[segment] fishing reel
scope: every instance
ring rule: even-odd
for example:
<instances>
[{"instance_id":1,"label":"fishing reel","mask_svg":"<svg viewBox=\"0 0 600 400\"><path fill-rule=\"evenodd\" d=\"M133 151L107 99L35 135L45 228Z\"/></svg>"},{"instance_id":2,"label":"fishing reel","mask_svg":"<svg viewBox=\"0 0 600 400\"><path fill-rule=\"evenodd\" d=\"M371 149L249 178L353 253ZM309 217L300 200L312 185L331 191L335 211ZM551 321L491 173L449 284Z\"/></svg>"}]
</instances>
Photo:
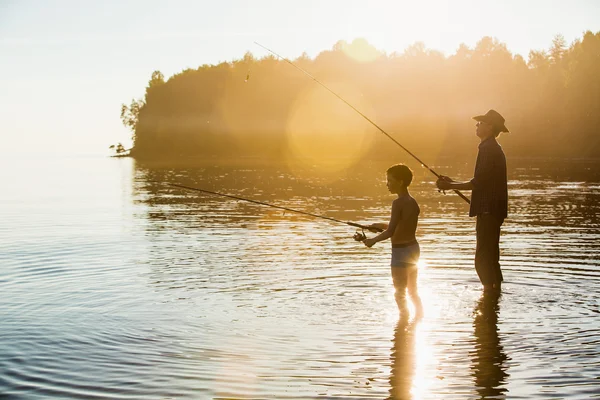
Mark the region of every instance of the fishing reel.
<instances>
[{"instance_id":1,"label":"fishing reel","mask_svg":"<svg viewBox=\"0 0 600 400\"><path fill-rule=\"evenodd\" d=\"M359 241L357 242L362 242L367 239L366 234L365 236L364 230L360 230L362 231L356 231L356 232L353 236L354 240Z\"/></svg>"}]
</instances>

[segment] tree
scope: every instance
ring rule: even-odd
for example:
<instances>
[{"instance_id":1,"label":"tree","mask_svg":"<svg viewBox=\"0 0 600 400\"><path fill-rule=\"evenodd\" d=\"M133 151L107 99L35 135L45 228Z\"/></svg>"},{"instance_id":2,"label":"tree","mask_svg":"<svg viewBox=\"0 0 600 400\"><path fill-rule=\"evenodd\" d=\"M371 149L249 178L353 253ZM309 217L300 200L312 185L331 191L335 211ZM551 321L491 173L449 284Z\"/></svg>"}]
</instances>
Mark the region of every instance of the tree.
<instances>
[{"instance_id":1,"label":"tree","mask_svg":"<svg viewBox=\"0 0 600 400\"><path fill-rule=\"evenodd\" d=\"M149 86L150 88L154 86L163 84L165 83L164 79L164 75L158 70L157 70L152 73L151 78L149 82Z\"/></svg>"},{"instance_id":2,"label":"tree","mask_svg":"<svg viewBox=\"0 0 600 400\"><path fill-rule=\"evenodd\" d=\"M136 129L139 121L139 117L140 111L145 104L142 100L138 100L132 99L130 106L125 105L127 104L122 104L121 109L121 115L120 117L124 126L128 127L132 131L134 136L135 136Z\"/></svg>"},{"instance_id":3,"label":"tree","mask_svg":"<svg viewBox=\"0 0 600 400\"><path fill-rule=\"evenodd\" d=\"M566 50L566 42L564 36L559 34L554 37L552 46L549 52L550 59L552 63L557 64L561 61Z\"/></svg>"}]
</instances>

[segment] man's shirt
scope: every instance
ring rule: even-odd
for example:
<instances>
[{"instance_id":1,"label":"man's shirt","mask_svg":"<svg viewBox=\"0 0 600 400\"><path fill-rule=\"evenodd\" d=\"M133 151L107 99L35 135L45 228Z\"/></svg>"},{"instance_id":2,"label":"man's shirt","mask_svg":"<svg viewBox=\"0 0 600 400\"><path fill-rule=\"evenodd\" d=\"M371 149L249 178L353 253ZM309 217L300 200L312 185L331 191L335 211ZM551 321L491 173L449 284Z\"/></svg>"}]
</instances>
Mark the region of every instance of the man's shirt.
<instances>
[{"instance_id":1,"label":"man's shirt","mask_svg":"<svg viewBox=\"0 0 600 400\"><path fill-rule=\"evenodd\" d=\"M471 181L474 187L472 192L469 216L475 216L488 213L503 219L507 217L508 200L506 159L502 148L493 137L480 143L479 150L475 166L474 177Z\"/></svg>"}]
</instances>

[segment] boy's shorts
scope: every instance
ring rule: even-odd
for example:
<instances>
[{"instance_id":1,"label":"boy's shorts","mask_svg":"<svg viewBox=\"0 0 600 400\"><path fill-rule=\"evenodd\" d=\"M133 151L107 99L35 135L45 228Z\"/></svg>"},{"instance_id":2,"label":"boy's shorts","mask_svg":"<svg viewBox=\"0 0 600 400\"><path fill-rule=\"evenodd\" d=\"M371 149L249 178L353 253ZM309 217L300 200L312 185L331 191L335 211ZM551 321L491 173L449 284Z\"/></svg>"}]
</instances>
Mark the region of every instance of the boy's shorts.
<instances>
[{"instance_id":1,"label":"boy's shorts","mask_svg":"<svg viewBox=\"0 0 600 400\"><path fill-rule=\"evenodd\" d=\"M398 244L393 244L392 248L391 267L403 267L416 266L419 260L420 254L420 246L416 240L408 243Z\"/></svg>"}]
</instances>

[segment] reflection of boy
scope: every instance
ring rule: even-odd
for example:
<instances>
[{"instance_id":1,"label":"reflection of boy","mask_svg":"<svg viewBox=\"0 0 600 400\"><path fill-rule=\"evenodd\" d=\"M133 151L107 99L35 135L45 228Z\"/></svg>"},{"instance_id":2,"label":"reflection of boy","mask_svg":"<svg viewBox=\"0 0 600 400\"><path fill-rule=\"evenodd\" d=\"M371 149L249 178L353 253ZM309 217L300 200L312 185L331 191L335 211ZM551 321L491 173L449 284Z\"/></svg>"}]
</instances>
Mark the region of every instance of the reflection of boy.
<instances>
[{"instance_id":1,"label":"reflection of boy","mask_svg":"<svg viewBox=\"0 0 600 400\"><path fill-rule=\"evenodd\" d=\"M369 228L385 230L373 238L364 239L363 243L368 247L372 247L376 243L391 238L392 247L391 270L395 291L395 298L400 312L407 311L406 293L407 289L419 317L422 313L422 306L417 287L417 265L420 255L420 248L415 236L420 209L418 204L408 191L408 187L412 181L413 175L411 170L403 164L391 166L387 171L387 186L389 191L398 196L392 203L391 215L389 224L372 224Z\"/></svg>"},{"instance_id":2,"label":"reflection of boy","mask_svg":"<svg viewBox=\"0 0 600 400\"><path fill-rule=\"evenodd\" d=\"M506 159L502 148L496 140L500 133L509 131L505 125L505 120L496 110L490 110L484 115L473 117L477 122L476 127L476 135L481 139L473 179L466 182L456 182L445 176L440 177L436 183L438 188L442 190L454 189L459 190L472 190L472 195L469 216L477 216L476 235L477 241L475 259L475 268L485 290L500 290L503 278L499 262L499 250L500 228L507 215L507 205L508 201Z\"/></svg>"}]
</instances>

